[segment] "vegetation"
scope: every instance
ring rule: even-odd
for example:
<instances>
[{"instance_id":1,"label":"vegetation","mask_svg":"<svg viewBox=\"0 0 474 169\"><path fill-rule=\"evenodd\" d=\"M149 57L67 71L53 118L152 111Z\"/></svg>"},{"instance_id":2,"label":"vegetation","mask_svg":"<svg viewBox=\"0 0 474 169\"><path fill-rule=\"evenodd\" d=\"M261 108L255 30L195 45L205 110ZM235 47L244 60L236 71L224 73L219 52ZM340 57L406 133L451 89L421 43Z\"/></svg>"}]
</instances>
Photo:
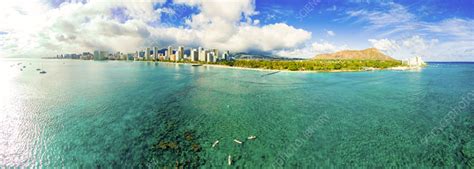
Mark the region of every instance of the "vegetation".
<instances>
[{"instance_id":1,"label":"vegetation","mask_svg":"<svg viewBox=\"0 0 474 169\"><path fill-rule=\"evenodd\" d=\"M369 59L365 60L357 59L328 59L294 60L270 60L248 59L237 59L239 60L226 61L224 60L213 63L201 62L192 62L188 60L180 61L176 61L164 60L160 62L184 63L207 64L224 65L234 67L255 68L264 69L279 70L302 71L355 71L377 69L384 69L392 67L402 66L404 64L400 61L396 60L373 60Z\"/></svg>"},{"instance_id":2,"label":"vegetation","mask_svg":"<svg viewBox=\"0 0 474 169\"><path fill-rule=\"evenodd\" d=\"M384 69L392 67L401 66L403 62L394 60L313 60L291 61L286 61L264 60L238 60L234 61L227 61L215 63L218 64L232 66L236 67L255 68L270 69L279 70L302 71L338 71L336 70L345 71L353 71L369 69Z\"/></svg>"},{"instance_id":3,"label":"vegetation","mask_svg":"<svg viewBox=\"0 0 474 169\"><path fill-rule=\"evenodd\" d=\"M332 59L326 60L301 60L297 61L291 60L261 60L250 59L246 60L221 61L214 63L198 62L180 61L176 63L188 63L207 64L211 64L224 65L234 67L255 68L266 69L279 70L302 71L357 71L371 69L384 69L392 67L402 66L402 62L397 60L347 60L349 59L337 60ZM174 62L172 61L164 61L167 62Z\"/></svg>"}]
</instances>

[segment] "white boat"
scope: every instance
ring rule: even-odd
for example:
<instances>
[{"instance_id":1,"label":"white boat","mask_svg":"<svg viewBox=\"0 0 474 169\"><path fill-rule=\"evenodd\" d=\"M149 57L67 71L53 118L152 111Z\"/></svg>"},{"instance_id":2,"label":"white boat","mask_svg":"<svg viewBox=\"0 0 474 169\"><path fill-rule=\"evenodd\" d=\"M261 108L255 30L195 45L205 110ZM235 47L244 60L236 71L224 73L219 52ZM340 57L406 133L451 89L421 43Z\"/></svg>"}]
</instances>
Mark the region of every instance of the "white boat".
<instances>
[{"instance_id":1,"label":"white boat","mask_svg":"<svg viewBox=\"0 0 474 169\"><path fill-rule=\"evenodd\" d=\"M237 144L242 144L242 142L236 139L234 139L234 142L239 143Z\"/></svg>"},{"instance_id":2,"label":"white boat","mask_svg":"<svg viewBox=\"0 0 474 169\"><path fill-rule=\"evenodd\" d=\"M257 139L255 138L257 137L252 135L248 137L248 140L252 140Z\"/></svg>"},{"instance_id":3,"label":"white boat","mask_svg":"<svg viewBox=\"0 0 474 169\"><path fill-rule=\"evenodd\" d=\"M219 142L219 140L217 140L212 144L212 148L214 148Z\"/></svg>"},{"instance_id":4,"label":"white boat","mask_svg":"<svg viewBox=\"0 0 474 169\"><path fill-rule=\"evenodd\" d=\"M232 165L232 158L230 154L228 157L228 164L229 166Z\"/></svg>"}]
</instances>

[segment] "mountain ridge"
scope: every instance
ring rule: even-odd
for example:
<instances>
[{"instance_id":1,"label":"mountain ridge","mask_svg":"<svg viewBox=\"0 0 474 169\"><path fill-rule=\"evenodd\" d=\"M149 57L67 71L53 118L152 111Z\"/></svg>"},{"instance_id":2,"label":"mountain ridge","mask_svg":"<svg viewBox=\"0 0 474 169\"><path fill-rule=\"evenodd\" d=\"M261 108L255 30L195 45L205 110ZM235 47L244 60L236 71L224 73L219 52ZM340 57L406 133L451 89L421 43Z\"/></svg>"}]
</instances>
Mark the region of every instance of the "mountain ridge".
<instances>
[{"instance_id":1,"label":"mountain ridge","mask_svg":"<svg viewBox=\"0 0 474 169\"><path fill-rule=\"evenodd\" d=\"M385 54L384 54L377 49L375 48L367 48L369 49L359 50L344 50L333 53L325 54L321 54L317 55L311 59L318 60L397 60Z\"/></svg>"}]
</instances>

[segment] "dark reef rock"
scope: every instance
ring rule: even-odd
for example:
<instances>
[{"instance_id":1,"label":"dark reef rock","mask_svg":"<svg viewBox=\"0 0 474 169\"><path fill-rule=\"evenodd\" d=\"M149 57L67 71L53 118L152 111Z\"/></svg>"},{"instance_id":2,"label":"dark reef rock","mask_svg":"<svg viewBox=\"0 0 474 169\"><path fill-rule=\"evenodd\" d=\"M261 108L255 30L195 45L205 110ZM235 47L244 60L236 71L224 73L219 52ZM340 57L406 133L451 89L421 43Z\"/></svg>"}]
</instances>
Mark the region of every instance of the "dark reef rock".
<instances>
[{"instance_id":1,"label":"dark reef rock","mask_svg":"<svg viewBox=\"0 0 474 169\"><path fill-rule=\"evenodd\" d=\"M199 144L193 143L191 146L192 150L195 152L199 152L201 150L201 146Z\"/></svg>"}]
</instances>

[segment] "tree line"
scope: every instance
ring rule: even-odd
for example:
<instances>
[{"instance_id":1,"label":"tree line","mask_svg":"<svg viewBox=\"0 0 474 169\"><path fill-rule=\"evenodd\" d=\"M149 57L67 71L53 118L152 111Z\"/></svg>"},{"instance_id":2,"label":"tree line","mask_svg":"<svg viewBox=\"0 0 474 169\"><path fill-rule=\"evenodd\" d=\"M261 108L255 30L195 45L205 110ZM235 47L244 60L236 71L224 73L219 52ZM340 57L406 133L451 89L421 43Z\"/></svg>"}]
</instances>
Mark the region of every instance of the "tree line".
<instances>
[{"instance_id":1,"label":"tree line","mask_svg":"<svg viewBox=\"0 0 474 169\"><path fill-rule=\"evenodd\" d=\"M303 71L326 71L343 70L352 71L361 70L374 68L379 69L384 69L398 66L402 66L402 62L395 60L307 60L295 61L273 60L235 60L233 61L226 61L215 63L218 64L238 67L253 68L271 69L278 70Z\"/></svg>"}]
</instances>

